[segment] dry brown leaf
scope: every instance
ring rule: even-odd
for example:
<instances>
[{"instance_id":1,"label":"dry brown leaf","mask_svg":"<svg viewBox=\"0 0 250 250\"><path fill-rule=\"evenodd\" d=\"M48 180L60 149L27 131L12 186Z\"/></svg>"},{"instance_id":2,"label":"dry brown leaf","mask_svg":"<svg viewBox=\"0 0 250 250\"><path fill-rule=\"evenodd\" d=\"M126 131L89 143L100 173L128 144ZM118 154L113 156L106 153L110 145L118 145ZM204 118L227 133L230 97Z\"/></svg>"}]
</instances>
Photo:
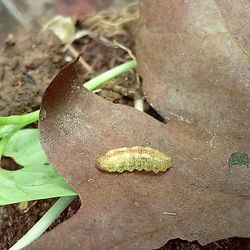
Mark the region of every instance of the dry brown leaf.
<instances>
[{"instance_id":1,"label":"dry brown leaf","mask_svg":"<svg viewBox=\"0 0 250 250\"><path fill-rule=\"evenodd\" d=\"M175 0L157 1L141 0L141 16L137 41L137 54L139 69L144 81L143 88L148 100L157 111L166 119L180 119L186 122L219 134L223 134L237 140L243 139L250 136L250 24L250 0L233 1L227 0L209 0L205 1L193 0L189 1L183 0Z\"/></svg>"},{"instance_id":2,"label":"dry brown leaf","mask_svg":"<svg viewBox=\"0 0 250 250\"><path fill-rule=\"evenodd\" d=\"M41 142L50 162L69 182L80 195L82 205L77 214L42 237L32 244L29 249L67 249L153 249L161 247L167 240L178 237L184 239L192 240L196 239L203 243L237 235L243 237L249 236L250 203L249 199L250 191L249 185L250 168L242 167L228 168L227 161L235 146L241 150L245 150L248 146L245 141L232 142L226 137L215 137L206 131L198 130L196 126L179 121L172 121L166 125L161 123L144 113L127 106L111 103L83 88L77 76L75 68L76 61L64 68L56 77L45 92L42 104L40 122ZM158 175L137 172L118 174L108 174L97 169L95 165L96 159L110 149L124 147L130 147L135 145L148 146L158 149L170 155L173 160L173 167L166 172ZM166 212L169 212L175 216L166 216Z\"/></svg>"}]
</instances>

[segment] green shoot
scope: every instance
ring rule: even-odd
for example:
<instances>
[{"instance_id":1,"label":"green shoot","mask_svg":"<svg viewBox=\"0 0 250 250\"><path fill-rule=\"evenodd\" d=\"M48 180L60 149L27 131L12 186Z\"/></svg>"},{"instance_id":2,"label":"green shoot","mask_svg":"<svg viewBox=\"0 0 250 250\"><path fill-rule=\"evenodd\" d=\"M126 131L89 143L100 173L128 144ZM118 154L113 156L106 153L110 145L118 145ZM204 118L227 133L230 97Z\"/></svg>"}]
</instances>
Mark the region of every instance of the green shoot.
<instances>
[{"instance_id":1,"label":"green shoot","mask_svg":"<svg viewBox=\"0 0 250 250\"><path fill-rule=\"evenodd\" d=\"M39 117L39 110L23 115L14 115L6 117L0 117L0 126L12 124L16 125L20 125L21 124L25 126L32 123L37 121Z\"/></svg>"},{"instance_id":2,"label":"green shoot","mask_svg":"<svg viewBox=\"0 0 250 250\"><path fill-rule=\"evenodd\" d=\"M84 86L86 88L89 90L94 90L98 88L102 87L103 84L110 80L115 78L123 73L135 68L136 66L136 61L132 60L131 60L110 70L109 70L90 80L85 83Z\"/></svg>"},{"instance_id":3,"label":"green shoot","mask_svg":"<svg viewBox=\"0 0 250 250\"><path fill-rule=\"evenodd\" d=\"M69 196L67 197L63 197L59 198L56 202L43 216L29 231L10 248L10 250L18 250L22 249L26 247L42 235L45 231L56 219L67 207L75 198L77 196Z\"/></svg>"}]
</instances>

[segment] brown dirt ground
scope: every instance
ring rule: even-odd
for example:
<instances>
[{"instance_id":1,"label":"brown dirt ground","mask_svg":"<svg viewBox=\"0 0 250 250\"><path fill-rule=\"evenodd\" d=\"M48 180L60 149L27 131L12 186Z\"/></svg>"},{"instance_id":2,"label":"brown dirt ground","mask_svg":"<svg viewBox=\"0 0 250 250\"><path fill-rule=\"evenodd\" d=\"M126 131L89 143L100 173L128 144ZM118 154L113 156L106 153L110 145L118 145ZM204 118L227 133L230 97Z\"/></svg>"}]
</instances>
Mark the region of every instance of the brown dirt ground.
<instances>
[{"instance_id":1,"label":"brown dirt ground","mask_svg":"<svg viewBox=\"0 0 250 250\"><path fill-rule=\"evenodd\" d=\"M38 29L17 37L9 36L2 47L2 52L0 58L0 115L22 114L39 109L43 92L60 68L73 58L69 51L64 52L63 47L58 39L51 32L42 32ZM89 30L91 34L75 41L73 45L79 53L83 52L83 57L86 61L93 69L94 73L88 73L83 66L79 65L79 75L83 82L131 58L126 48L128 48L134 51L134 36L137 11L134 7L117 12L103 11L98 13L92 17L76 19L76 26L79 30L84 29ZM56 199L48 199L39 201L30 202L21 207L22 204L16 204L0 207L0 250L7 249L12 245L40 219L45 212L49 209ZM112 81L103 87L97 94L115 103L119 103L132 106L135 99L141 95L140 85L134 70ZM190 242L177 239L170 241L160 249L170 250L177 249L212 249L250 249L250 239L232 238L211 243L203 248L198 242ZM76 199L64 212L50 228L49 230L74 214L80 206L80 200ZM1 162L10 170L18 169L10 159L5 159ZM162 120L153 109L146 105L146 111L157 119Z\"/></svg>"}]
</instances>

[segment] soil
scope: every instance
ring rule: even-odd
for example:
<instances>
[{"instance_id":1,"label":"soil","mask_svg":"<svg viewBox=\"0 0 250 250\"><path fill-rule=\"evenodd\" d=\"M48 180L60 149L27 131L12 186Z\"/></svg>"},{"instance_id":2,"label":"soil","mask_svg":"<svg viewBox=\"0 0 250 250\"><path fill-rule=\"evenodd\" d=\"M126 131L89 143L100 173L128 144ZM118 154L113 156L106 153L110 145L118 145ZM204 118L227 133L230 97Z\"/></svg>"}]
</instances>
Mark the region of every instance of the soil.
<instances>
[{"instance_id":1,"label":"soil","mask_svg":"<svg viewBox=\"0 0 250 250\"><path fill-rule=\"evenodd\" d=\"M250 248L250 239L248 238L242 238L234 237L232 238L224 239L214 242L208 244L204 246L202 246L196 241L191 242L184 240L178 239L174 239L169 241L162 247L157 250L249 250Z\"/></svg>"},{"instance_id":2,"label":"soil","mask_svg":"<svg viewBox=\"0 0 250 250\"><path fill-rule=\"evenodd\" d=\"M62 66L74 59L69 51L64 51L63 46L57 37L51 32L43 32L40 30L33 30L31 32L17 36L10 35L2 46L2 52L0 58L0 115L3 116L15 114L21 114L33 111L39 109L43 93L46 88ZM85 18L80 17L76 21L76 26L78 30L89 30L90 34L74 41L73 44L78 53L83 53L83 58L92 68L94 72L90 73L79 63L79 78L84 82L101 73L132 58L134 51L134 36L136 20L138 14L136 6L132 6L121 11L102 11L91 17ZM45 212L49 209L56 199L43 200L16 204L0 207L0 249L7 249L11 246L40 219ZM141 97L140 81L137 76L135 71L131 71L112 81L95 93L112 102L133 106L135 100ZM203 247L197 242L190 242L177 239L169 241L162 249L235 249L250 249L250 239L233 238L215 242ZM48 230L50 230L55 226L76 213L80 206L80 201L78 197L62 214ZM9 171L19 169L11 159L5 158L1 162ZM157 119L163 121L147 103L144 110Z\"/></svg>"}]
</instances>

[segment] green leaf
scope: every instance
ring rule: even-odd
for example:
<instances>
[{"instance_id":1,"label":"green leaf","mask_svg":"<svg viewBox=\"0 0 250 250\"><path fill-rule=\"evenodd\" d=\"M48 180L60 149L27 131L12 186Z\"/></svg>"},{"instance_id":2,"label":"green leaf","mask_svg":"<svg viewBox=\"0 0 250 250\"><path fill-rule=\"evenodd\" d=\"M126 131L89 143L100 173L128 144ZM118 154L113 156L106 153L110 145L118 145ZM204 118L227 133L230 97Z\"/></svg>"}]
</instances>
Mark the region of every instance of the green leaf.
<instances>
[{"instance_id":1,"label":"green leaf","mask_svg":"<svg viewBox=\"0 0 250 250\"><path fill-rule=\"evenodd\" d=\"M24 130L20 130L13 135L10 139L3 153L4 156L12 157L18 164L23 166L26 167L32 165L32 166L36 165L40 163L48 163L48 162L47 158L40 145L39 138L39 130L37 129L22 129Z\"/></svg>"},{"instance_id":2,"label":"green leaf","mask_svg":"<svg viewBox=\"0 0 250 250\"><path fill-rule=\"evenodd\" d=\"M0 126L0 159L1 157L2 156L7 144L8 144L9 140L12 136L14 134L24 126L22 125L3 125L5 126ZM1 116L0 118L1 120Z\"/></svg>"},{"instance_id":3,"label":"green leaf","mask_svg":"<svg viewBox=\"0 0 250 250\"><path fill-rule=\"evenodd\" d=\"M7 136L8 135L12 132L17 128L17 125L3 125L5 126L0 126L0 139Z\"/></svg>"},{"instance_id":4,"label":"green leaf","mask_svg":"<svg viewBox=\"0 0 250 250\"><path fill-rule=\"evenodd\" d=\"M62 177L58 175L51 165L48 164L48 160L41 147L39 141L39 133L38 129L23 129L15 133L10 139L3 153L4 156L11 157L20 165L24 167L22 169L15 171L9 171L0 168L0 205L5 205L25 201L35 200L56 197L76 195L76 193L65 181Z\"/></svg>"}]
</instances>

